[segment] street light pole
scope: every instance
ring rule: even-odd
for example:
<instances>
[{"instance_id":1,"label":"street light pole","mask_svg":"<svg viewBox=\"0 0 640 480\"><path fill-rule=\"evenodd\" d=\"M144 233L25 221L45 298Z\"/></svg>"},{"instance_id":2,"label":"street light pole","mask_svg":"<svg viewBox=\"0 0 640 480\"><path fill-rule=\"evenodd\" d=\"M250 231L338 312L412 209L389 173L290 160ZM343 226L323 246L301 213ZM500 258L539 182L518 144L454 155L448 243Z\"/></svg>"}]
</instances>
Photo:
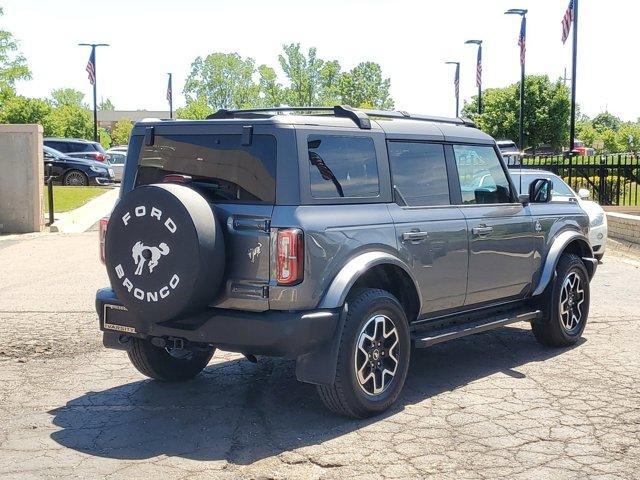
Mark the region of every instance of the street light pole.
<instances>
[{"instance_id":1,"label":"street light pole","mask_svg":"<svg viewBox=\"0 0 640 480\"><path fill-rule=\"evenodd\" d=\"M91 52L89 61L86 69L89 75L89 79L93 87L94 121L94 141L99 142L97 112L97 81L96 58L95 52L97 47L108 46L110 44L98 43L79 43L78 46L87 46L91 47Z\"/></svg>"},{"instance_id":2,"label":"street light pole","mask_svg":"<svg viewBox=\"0 0 640 480\"><path fill-rule=\"evenodd\" d=\"M459 78L460 72L460 62L451 61L447 61L446 64L456 65L454 80L455 104L455 114L456 118L459 117L459 84L460 76Z\"/></svg>"},{"instance_id":3,"label":"street light pole","mask_svg":"<svg viewBox=\"0 0 640 480\"><path fill-rule=\"evenodd\" d=\"M524 95L525 91L525 75L526 31L526 17L527 9L510 9L503 13L510 15L517 15L521 16L521 26L519 36L518 44L520 47L520 61L521 69L520 92L519 125L519 148L521 152L524 151L525 144L524 141L524 105L525 99Z\"/></svg>"},{"instance_id":4,"label":"street light pole","mask_svg":"<svg viewBox=\"0 0 640 480\"><path fill-rule=\"evenodd\" d=\"M465 41L465 44L473 44L478 46L477 54L476 73L476 85L478 88L478 114L482 114L482 46L483 40L469 40Z\"/></svg>"}]
</instances>

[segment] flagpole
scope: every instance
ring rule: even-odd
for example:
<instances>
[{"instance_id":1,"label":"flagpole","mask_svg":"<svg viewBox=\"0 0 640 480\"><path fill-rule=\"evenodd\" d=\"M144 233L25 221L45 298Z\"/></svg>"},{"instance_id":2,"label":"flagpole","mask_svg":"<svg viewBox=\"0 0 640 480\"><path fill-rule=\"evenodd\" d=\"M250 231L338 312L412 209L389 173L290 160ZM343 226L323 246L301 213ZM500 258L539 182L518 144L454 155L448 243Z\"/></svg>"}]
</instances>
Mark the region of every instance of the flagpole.
<instances>
[{"instance_id":1,"label":"flagpole","mask_svg":"<svg viewBox=\"0 0 640 480\"><path fill-rule=\"evenodd\" d=\"M95 142L99 142L98 130L97 109L97 82L96 53L96 47L105 46L110 46L107 44L97 44L93 43L89 44L85 43L80 43L79 46L91 46L91 54L90 59L92 59L94 75L93 88L93 105L94 129L94 133L93 137Z\"/></svg>"},{"instance_id":2,"label":"flagpole","mask_svg":"<svg viewBox=\"0 0 640 480\"><path fill-rule=\"evenodd\" d=\"M475 39L465 41L465 44L472 44L477 45L478 49L477 51L476 74L476 81L478 89L478 114L482 114L482 42L484 41Z\"/></svg>"},{"instance_id":3,"label":"flagpole","mask_svg":"<svg viewBox=\"0 0 640 480\"><path fill-rule=\"evenodd\" d=\"M170 93L168 96L169 105L170 111L170 119L173 119L173 102L172 77L172 73L168 73L169 78L168 81L169 82L168 87L168 92Z\"/></svg>"},{"instance_id":4,"label":"flagpole","mask_svg":"<svg viewBox=\"0 0 640 480\"><path fill-rule=\"evenodd\" d=\"M524 138L524 116L525 94L525 71L526 49L526 15L528 11L527 9L509 9L504 13L508 15L517 15L521 16L521 24L518 44L520 47L520 57L521 71L519 99L520 104L519 113L519 148L522 153L525 147Z\"/></svg>"},{"instance_id":5,"label":"flagpole","mask_svg":"<svg viewBox=\"0 0 640 480\"><path fill-rule=\"evenodd\" d=\"M571 92L571 102L570 125L570 154L572 153L575 147L575 124L576 102L576 77L577 55L578 27L578 0L574 0L573 9L574 7L573 16L573 41L572 64L572 76L571 81L572 85Z\"/></svg>"},{"instance_id":6,"label":"flagpole","mask_svg":"<svg viewBox=\"0 0 640 480\"><path fill-rule=\"evenodd\" d=\"M456 118L459 117L459 82L460 66L460 62L448 61L444 64L456 65L454 80L455 107L455 114Z\"/></svg>"}]
</instances>

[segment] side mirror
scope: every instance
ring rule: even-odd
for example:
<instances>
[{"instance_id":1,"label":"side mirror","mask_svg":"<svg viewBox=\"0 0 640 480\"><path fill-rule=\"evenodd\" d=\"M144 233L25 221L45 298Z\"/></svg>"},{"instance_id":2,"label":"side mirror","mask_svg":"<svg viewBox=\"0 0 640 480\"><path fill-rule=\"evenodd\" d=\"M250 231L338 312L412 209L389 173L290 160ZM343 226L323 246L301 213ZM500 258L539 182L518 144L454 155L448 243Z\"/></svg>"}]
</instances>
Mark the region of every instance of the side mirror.
<instances>
[{"instance_id":1,"label":"side mirror","mask_svg":"<svg viewBox=\"0 0 640 480\"><path fill-rule=\"evenodd\" d=\"M552 197L552 193L553 185L552 181L548 179L544 179L540 178L535 180L531 182L529 189L529 194L530 202L535 203L547 203L551 201Z\"/></svg>"},{"instance_id":2,"label":"side mirror","mask_svg":"<svg viewBox=\"0 0 640 480\"><path fill-rule=\"evenodd\" d=\"M590 192L589 190L585 188L581 188L578 192L578 195L580 199L585 200L589 198L590 196Z\"/></svg>"},{"instance_id":3,"label":"side mirror","mask_svg":"<svg viewBox=\"0 0 640 480\"><path fill-rule=\"evenodd\" d=\"M524 206L525 206L529 205L530 201L530 196L527 194L521 194L519 195L518 196L518 201Z\"/></svg>"}]
</instances>

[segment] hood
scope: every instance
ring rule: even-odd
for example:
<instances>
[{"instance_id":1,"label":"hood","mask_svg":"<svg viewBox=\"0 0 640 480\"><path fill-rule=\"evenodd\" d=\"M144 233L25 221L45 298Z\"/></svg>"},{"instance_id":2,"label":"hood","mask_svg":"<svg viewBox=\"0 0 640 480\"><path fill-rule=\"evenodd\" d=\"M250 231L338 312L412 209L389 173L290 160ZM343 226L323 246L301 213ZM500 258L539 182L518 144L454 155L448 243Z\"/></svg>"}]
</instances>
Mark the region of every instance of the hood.
<instances>
[{"instance_id":1,"label":"hood","mask_svg":"<svg viewBox=\"0 0 640 480\"><path fill-rule=\"evenodd\" d=\"M97 167L108 169L109 167L108 162L101 162L93 160L83 158L67 156L61 157L66 163L71 164L82 165L90 167L92 166Z\"/></svg>"},{"instance_id":2,"label":"hood","mask_svg":"<svg viewBox=\"0 0 640 480\"><path fill-rule=\"evenodd\" d=\"M579 203L582 208L588 215L591 218L599 214L604 212L603 208L595 201L587 200L580 200Z\"/></svg>"}]
</instances>

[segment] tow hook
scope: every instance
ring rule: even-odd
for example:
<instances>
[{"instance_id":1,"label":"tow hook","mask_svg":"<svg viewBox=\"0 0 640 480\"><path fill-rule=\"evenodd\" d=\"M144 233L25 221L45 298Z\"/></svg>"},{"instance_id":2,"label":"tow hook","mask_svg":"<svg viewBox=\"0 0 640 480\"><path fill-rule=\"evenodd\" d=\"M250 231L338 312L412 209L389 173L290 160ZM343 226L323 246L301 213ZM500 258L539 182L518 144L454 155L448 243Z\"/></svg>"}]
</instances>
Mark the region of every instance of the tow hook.
<instances>
[{"instance_id":1,"label":"tow hook","mask_svg":"<svg viewBox=\"0 0 640 480\"><path fill-rule=\"evenodd\" d=\"M159 337L153 337L150 342L155 346L161 348L165 348L171 350L180 350L184 349L184 340L180 338L170 338L166 339Z\"/></svg>"}]
</instances>

